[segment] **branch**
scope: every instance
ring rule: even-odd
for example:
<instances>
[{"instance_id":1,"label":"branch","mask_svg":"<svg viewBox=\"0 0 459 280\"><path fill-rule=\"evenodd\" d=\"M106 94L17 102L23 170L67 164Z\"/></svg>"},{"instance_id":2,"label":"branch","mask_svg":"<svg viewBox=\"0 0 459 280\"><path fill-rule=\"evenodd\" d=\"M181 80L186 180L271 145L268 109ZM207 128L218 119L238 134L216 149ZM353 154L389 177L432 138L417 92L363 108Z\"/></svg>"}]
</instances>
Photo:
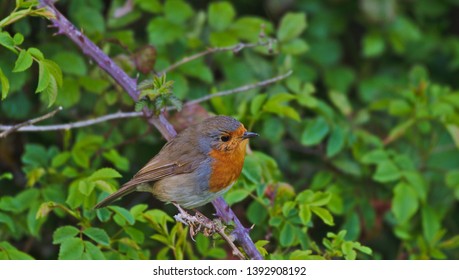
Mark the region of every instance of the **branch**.
<instances>
[{"instance_id":1,"label":"branch","mask_svg":"<svg viewBox=\"0 0 459 280\"><path fill-rule=\"evenodd\" d=\"M284 79L291 75L293 71L289 70L287 73L259 82L242 86L240 87L224 91L218 92L214 94L207 95L203 97L195 99L184 104L185 106L187 105L191 105L203 102L209 100L213 98L218 97L229 95L236 93L247 91L258 87L262 87L276 82Z\"/></svg>"},{"instance_id":2,"label":"branch","mask_svg":"<svg viewBox=\"0 0 459 280\"><path fill-rule=\"evenodd\" d=\"M23 132L37 132L61 130L66 130L85 127L116 119L132 118L141 116L145 113L139 112L119 112L106 115L100 117L88 120L64 124L48 125L36 126L26 122L23 126L10 132L16 131ZM291 70L286 73L266 80L232 89L219 92L186 102L184 106L192 105L204 102L213 98L229 95L246 91L259 87L262 87L279 81L286 78L292 74ZM0 131L12 129L15 126L7 125L0 125ZM164 108L168 111L175 109L173 106Z\"/></svg>"},{"instance_id":3,"label":"branch","mask_svg":"<svg viewBox=\"0 0 459 280\"><path fill-rule=\"evenodd\" d=\"M137 90L137 80L129 76L106 54L80 31L54 7L52 0L39 0L40 4L54 14L55 18L50 19L54 27L58 29L57 34L63 34L73 41L82 51L87 56L97 63L97 65L109 74L131 97L134 101L138 101L139 93ZM163 122L164 117L152 115L150 111L144 110L144 114L149 117L148 122L156 127L165 138L167 140L172 139L176 134L176 133L172 126L167 122Z\"/></svg>"},{"instance_id":4,"label":"branch","mask_svg":"<svg viewBox=\"0 0 459 280\"><path fill-rule=\"evenodd\" d=\"M70 38L87 56L93 60L113 78L118 83L123 87L133 100L137 101L139 95L137 89L136 80L131 78L100 49L83 34L74 27L53 5L52 0L39 0L41 4L54 14L55 18L50 20L57 29L59 34L63 34ZM250 258L255 259L262 259L261 255L257 250L246 229L242 227L234 230L237 241L241 244ZM152 117L147 120L151 123L153 123L163 136L168 140L172 139L177 134L173 127L161 113L158 117ZM219 203L212 203L221 217L232 217L237 227L241 226L240 222L223 198L218 198ZM144 111L147 116L148 112Z\"/></svg>"},{"instance_id":5,"label":"branch","mask_svg":"<svg viewBox=\"0 0 459 280\"><path fill-rule=\"evenodd\" d=\"M226 47L219 47L209 48L203 52L197 53L188 57L186 57L179 61L169 66L165 69L159 72L157 76L162 76L162 75L175 69L186 63L199 58L213 53L218 52L232 51L233 53L237 53L246 48L251 48L268 45L271 46L273 42L272 38L265 41L261 41L261 40L257 43L239 43L235 45Z\"/></svg>"},{"instance_id":6,"label":"branch","mask_svg":"<svg viewBox=\"0 0 459 280\"><path fill-rule=\"evenodd\" d=\"M119 112L115 113L106 115L96 118L83 121L79 121L71 123L64 124L48 125L44 125L38 126L27 124L15 130L22 132L48 131L63 130L67 130L84 127L91 126L100 123L116 119L130 118L135 117L139 117L144 114L141 112ZM4 125L0 125L0 130L10 130L13 126Z\"/></svg>"},{"instance_id":7,"label":"branch","mask_svg":"<svg viewBox=\"0 0 459 280\"><path fill-rule=\"evenodd\" d=\"M6 130L1 133L0 134L0 138L4 138L9 134L22 128L26 126L30 126L34 124L35 123L45 120L54 116L55 114L63 109L60 105L58 108L42 116L38 117L34 119L28 120L22 123L11 126L9 126Z\"/></svg>"}]
</instances>

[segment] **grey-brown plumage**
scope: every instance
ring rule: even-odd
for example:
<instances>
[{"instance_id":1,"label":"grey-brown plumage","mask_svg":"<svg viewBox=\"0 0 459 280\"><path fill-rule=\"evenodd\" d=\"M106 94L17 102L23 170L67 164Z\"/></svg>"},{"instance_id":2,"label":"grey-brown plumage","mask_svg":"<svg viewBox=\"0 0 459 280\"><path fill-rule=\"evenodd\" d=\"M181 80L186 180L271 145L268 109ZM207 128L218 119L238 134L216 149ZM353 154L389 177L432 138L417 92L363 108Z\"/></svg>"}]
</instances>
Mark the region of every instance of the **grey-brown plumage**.
<instances>
[{"instance_id":1,"label":"grey-brown plumage","mask_svg":"<svg viewBox=\"0 0 459 280\"><path fill-rule=\"evenodd\" d=\"M210 201L222 192L227 190L230 186L226 186L220 190L211 192L209 186L213 160L209 155L210 150L227 148L226 143L222 143L222 135L228 135L242 127L242 132L246 131L240 122L230 117L224 116L216 116L207 119L200 123L187 128L167 143L155 157L150 160L147 164L116 192L110 195L97 204L95 208L104 207L121 197L135 191L149 191L159 199L166 202L175 202L186 208L195 208ZM247 143L240 136L236 143Z\"/></svg>"}]
</instances>

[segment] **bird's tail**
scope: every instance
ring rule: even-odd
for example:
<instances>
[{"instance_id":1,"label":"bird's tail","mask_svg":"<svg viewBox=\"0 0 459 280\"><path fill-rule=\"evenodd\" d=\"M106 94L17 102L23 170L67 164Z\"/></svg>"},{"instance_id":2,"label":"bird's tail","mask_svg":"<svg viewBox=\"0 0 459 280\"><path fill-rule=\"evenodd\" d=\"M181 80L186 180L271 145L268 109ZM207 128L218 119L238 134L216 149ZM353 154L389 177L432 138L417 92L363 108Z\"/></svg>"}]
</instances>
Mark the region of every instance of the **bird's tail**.
<instances>
[{"instance_id":1,"label":"bird's tail","mask_svg":"<svg viewBox=\"0 0 459 280\"><path fill-rule=\"evenodd\" d=\"M126 185L122 187L117 191L111 194L105 198L100 202L97 204L96 204L94 208L97 209L104 207L110 204L117 199L122 197L126 195L135 191L136 191L136 185Z\"/></svg>"}]
</instances>

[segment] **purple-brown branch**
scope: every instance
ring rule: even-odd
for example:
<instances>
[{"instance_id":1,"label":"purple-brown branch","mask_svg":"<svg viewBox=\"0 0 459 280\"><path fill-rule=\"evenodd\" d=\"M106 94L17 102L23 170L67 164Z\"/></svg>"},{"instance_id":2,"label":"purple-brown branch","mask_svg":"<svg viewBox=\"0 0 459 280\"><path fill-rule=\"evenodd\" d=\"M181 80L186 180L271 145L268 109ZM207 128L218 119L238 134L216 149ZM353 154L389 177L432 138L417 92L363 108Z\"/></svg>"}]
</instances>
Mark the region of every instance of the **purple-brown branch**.
<instances>
[{"instance_id":1,"label":"purple-brown branch","mask_svg":"<svg viewBox=\"0 0 459 280\"><path fill-rule=\"evenodd\" d=\"M73 41L83 52L88 57L94 61L104 70L129 94L134 101L138 100L139 94L137 87L137 80L130 77L107 55L81 32L67 19L56 9L51 0L40 0L40 4L52 12L56 16L51 21L54 27L58 29L57 34L63 34ZM239 244L243 247L248 256L252 259L262 259L261 255L256 248L249 235L249 230L244 227L226 202L221 197L212 202L218 215L227 223L234 221L235 225L234 235ZM165 139L169 140L176 136L176 132L174 128L162 114L158 116L151 116L148 111L144 111L145 115L149 116L148 121L156 127Z\"/></svg>"}]
</instances>

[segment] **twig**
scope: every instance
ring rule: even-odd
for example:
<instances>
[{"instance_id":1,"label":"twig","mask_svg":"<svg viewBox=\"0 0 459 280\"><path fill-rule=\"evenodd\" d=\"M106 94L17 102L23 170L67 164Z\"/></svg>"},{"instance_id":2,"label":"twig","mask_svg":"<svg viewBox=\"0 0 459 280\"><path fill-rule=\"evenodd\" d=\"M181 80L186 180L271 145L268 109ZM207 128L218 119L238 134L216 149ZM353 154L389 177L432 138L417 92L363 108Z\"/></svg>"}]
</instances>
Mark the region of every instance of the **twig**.
<instances>
[{"instance_id":1,"label":"twig","mask_svg":"<svg viewBox=\"0 0 459 280\"><path fill-rule=\"evenodd\" d=\"M137 81L129 76L117 65L99 48L83 34L54 7L52 1L48 0L39 0L41 4L55 14L55 18L50 19L53 24L58 30L58 34L63 34L70 38L87 56L93 60L115 80L130 95L133 100L137 101L139 94L137 90ZM257 250L247 231L244 227L238 228L241 224L227 203L222 198L218 198L219 203L213 203L219 216L224 217L229 216L233 217L236 227L234 231L237 240L246 251L249 257L253 259L262 259L261 255ZM177 135L176 131L162 114L158 117L152 117L147 120L154 125L168 141ZM143 112L148 115L147 111Z\"/></svg>"},{"instance_id":2,"label":"twig","mask_svg":"<svg viewBox=\"0 0 459 280\"><path fill-rule=\"evenodd\" d=\"M278 76L259 82L242 86L240 87L224 91L218 92L214 94L207 95L203 97L195 99L184 104L185 106L187 105L191 105L203 102L216 97L220 97L236 93L241 92L247 91L258 87L262 87L276 82L286 78L291 75L293 71L289 70L288 72L282 75Z\"/></svg>"},{"instance_id":3,"label":"twig","mask_svg":"<svg viewBox=\"0 0 459 280\"><path fill-rule=\"evenodd\" d=\"M83 121L79 121L65 124L47 125L36 126L27 124L26 126L23 126L16 130L21 132L44 131L66 130L90 126L100 123L105 122L110 120L127 118L138 117L142 116L144 114L141 112L119 112L115 113L106 115L96 118ZM15 126L0 125L0 130L7 130L3 132L3 133L9 130Z\"/></svg>"},{"instance_id":4,"label":"twig","mask_svg":"<svg viewBox=\"0 0 459 280\"><path fill-rule=\"evenodd\" d=\"M8 129L0 133L0 138L4 138L9 134L22 128L23 127L32 125L35 123L45 120L54 116L55 114L63 109L60 105L58 108L42 116L29 120L25 121L25 122L17 124L12 126Z\"/></svg>"},{"instance_id":5,"label":"twig","mask_svg":"<svg viewBox=\"0 0 459 280\"><path fill-rule=\"evenodd\" d=\"M134 101L138 101L139 93L137 90L137 79L130 77L106 54L96 45L80 31L63 15L56 9L51 0L39 0L40 4L45 7L56 16L50 19L54 27L58 29L57 34L63 34L73 41L82 51L85 55L97 63L97 65L109 74L131 97ZM174 137L176 133L172 126L164 122L159 118L151 114L148 110L144 109L143 111L146 116L150 116L147 121L156 127L164 137L168 140Z\"/></svg>"},{"instance_id":6,"label":"twig","mask_svg":"<svg viewBox=\"0 0 459 280\"><path fill-rule=\"evenodd\" d=\"M257 43L239 43L235 45L226 47L219 47L209 48L206 50L184 58L178 62L174 63L158 73L159 76L162 76L163 74L175 69L186 63L199 58L213 53L218 52L232 51L233 53L237 53L246 48L251 48L273 44L271 39L267 39L266 41L261 41L261 40Z\"/></svg>"},{"instance_id":7,"label":"twig","mask_svg":"<svg viewBox=\"0 0 459 280\"><path fill-rule=\"evenodd\" d=\"M64 124L48 125L34 126L36 125L25 125L14 131L22 132L37 132L61 130L66 130L90 126L100 123L116 119L132 118L136 117L140 117L144 114L141 112L119 112L106 115L100 117L88 120ZM292 70L286 73L266 80L232 89L219 92L186 102L184 106L192 105L204 102L213 98L247 91L258 87L262 87L279 81L286 78L292 74ZM14 126L0 124L0 131L10 129ZM167 107L165 108L168 112L176 108L175 107Z\"/></svg>"},{"instance_id":8,"label":"twig","mask_svg":"<svg viewBox=\"0 0 459 280\"><path fill-rule=\"evenodd\" d=\"M211 220L202 214L197 211L195 215L191 215L180 207L180 205L173 203L176 206L180 213L174 216L177 221L189 226L191 238L194 240L194 236L199 232L202 232L205 236L209 236L217 233L229 244L233 251L234 255L241 259L246 259L246 258L237 247L234 243L234 240L226 234L225 230L225 226L218 220L211 221Z\"/></svg>"}]
</instances>

